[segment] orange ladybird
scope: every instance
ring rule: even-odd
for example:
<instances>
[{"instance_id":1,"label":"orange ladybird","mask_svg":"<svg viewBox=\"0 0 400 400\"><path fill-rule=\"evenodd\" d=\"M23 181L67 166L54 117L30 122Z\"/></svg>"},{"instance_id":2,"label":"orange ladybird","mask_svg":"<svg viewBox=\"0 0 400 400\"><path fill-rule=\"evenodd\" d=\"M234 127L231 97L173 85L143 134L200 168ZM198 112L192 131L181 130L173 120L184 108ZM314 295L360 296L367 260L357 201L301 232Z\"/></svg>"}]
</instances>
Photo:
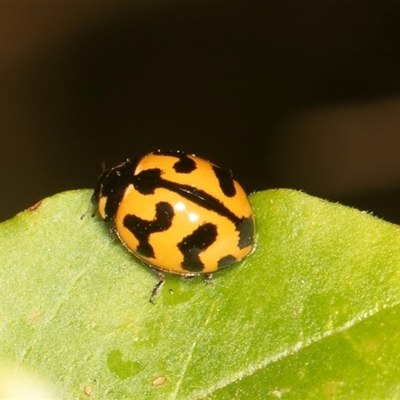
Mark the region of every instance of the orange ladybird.
<instances>
[{"instance_id":1,"label":"orange ladybird","mask_svg":"<svg viewBox=\"0 0 400 400\"><path fill-rule=\"evenodd\" d=\"M158 276L159 280L152 293L151 302L165 280L164 272L191 277L201 274L206 274L208 280L212 273L229 266L249 254L254 244L255 232L253 213L246 194L240 185L232 177L231 173L203 159L177 151L156 151L134 161L129 159L117 166L107 169L100 175L91 201L104 221L111 221L113 229L125 247L148 266Z\"/></svg>"}]
</instances>

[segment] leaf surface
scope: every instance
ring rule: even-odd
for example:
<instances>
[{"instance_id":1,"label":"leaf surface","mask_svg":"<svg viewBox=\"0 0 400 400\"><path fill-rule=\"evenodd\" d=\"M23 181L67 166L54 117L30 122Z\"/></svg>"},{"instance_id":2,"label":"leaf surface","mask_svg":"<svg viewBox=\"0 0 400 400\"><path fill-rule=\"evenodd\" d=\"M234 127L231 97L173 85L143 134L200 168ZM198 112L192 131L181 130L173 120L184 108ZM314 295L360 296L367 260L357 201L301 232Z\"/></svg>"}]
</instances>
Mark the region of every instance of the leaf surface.
<instances>
[{"instance_id":1,"label":"leaf surface","mask_svg":"<svg viewBox=\"0 0 400 400\"><path fill-rule=\"evenodd\" d=\"M250 256L233 266L214 275L213 285L204 285L202 277L186 281L177 276L168 276L165 286L152 305L147 301L156 280L109 232L109 227L98 218L80 217L87 209L91 194L87 189L62 193L45 200L34 209L27 210L0 225L0 356L18 368L28 368L55 385L59 397L65 399L165 399L344 398L399 398L400 388L400 232L398 227L356 210L290 190L272 190L250 195L256 217L257 246Z\"/></svg>"}]
</instances>

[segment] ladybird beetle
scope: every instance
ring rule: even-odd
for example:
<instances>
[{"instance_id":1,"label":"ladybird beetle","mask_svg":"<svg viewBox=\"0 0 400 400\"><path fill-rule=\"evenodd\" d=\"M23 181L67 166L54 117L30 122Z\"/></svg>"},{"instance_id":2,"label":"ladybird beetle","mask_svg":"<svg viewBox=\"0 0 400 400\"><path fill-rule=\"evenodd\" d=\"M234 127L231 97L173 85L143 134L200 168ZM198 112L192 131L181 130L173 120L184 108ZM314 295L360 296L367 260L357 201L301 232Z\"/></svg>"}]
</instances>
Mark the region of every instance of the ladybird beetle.
<instances>
[{"instance_id":1,"label":"ladybird beetle","mask_svg":"<svg viewBox=\"0 0 400 400\"><path fill-rule=\"evenodd\" d=\"M146 264L149 269L158 276L159 280L152 292L150 299L151 303L165 280L164 272L182 275L188 278L206 273L206 282L210 281L212 273L229 266L246 256L253 247L255 234L253 213L247 197L241 186L232 178L232 174L203 159L177 151L162 151L158 150L136 160L128 160L114 167L104 170L98 179L92 198L92 202L101 218L112 223L112 229L127 249Z\"/></svg>"}]
</instances>

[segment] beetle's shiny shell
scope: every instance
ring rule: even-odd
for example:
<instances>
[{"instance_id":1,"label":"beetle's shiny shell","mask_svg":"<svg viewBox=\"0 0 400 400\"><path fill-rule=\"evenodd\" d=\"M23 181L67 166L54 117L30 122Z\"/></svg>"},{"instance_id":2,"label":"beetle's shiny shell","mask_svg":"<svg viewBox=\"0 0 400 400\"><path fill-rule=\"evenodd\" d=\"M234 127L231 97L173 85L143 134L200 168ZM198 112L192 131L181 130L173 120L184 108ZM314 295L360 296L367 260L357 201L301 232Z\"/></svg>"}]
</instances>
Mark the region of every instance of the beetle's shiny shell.
<instances>
[{"instance_id":1,"label":"beetle's shiny shell","mask_svg":"<svg viewBox=\"0 0 400 400\"><path fill-rule=\"evenodd\" d=\"M112 221L116 233L124 245L139 258L158 270L183 275L209 274L232 264L247 255L251 250L254 243L254 220L252 210L244 190L232 177L230 173L211 163L198 157L175 151L165 152L157 151L135 161L129 160L115 167L105 170L99 178L92 200L97 205L99 214L103 219Z\"/></svg>"}]
</instances>

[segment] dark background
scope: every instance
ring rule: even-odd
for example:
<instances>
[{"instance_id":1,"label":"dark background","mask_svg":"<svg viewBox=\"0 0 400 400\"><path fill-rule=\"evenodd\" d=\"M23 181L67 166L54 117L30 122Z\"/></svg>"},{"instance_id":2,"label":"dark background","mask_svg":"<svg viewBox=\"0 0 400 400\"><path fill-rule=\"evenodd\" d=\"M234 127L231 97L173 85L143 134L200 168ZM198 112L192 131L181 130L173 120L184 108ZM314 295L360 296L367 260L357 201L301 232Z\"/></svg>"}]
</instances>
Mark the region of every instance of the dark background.
<instances>
[{"instance_id":1,"label":"dark background","mask_svg":"<svg viewBox=\"0 0 400 400\"><path fill-rule=\"evenodd\" d=\"M400 221L400 4L395 2L234 2L31 3L0 3L0 220L7 219L44 197L69 189L93 187L104 160L108 166L128 158L139 156L156 149L178 149L197 154L233 171L248 192L276 187L302 189L311 194L364 209L393 222Z\"/></svg>"}]
</instances>

